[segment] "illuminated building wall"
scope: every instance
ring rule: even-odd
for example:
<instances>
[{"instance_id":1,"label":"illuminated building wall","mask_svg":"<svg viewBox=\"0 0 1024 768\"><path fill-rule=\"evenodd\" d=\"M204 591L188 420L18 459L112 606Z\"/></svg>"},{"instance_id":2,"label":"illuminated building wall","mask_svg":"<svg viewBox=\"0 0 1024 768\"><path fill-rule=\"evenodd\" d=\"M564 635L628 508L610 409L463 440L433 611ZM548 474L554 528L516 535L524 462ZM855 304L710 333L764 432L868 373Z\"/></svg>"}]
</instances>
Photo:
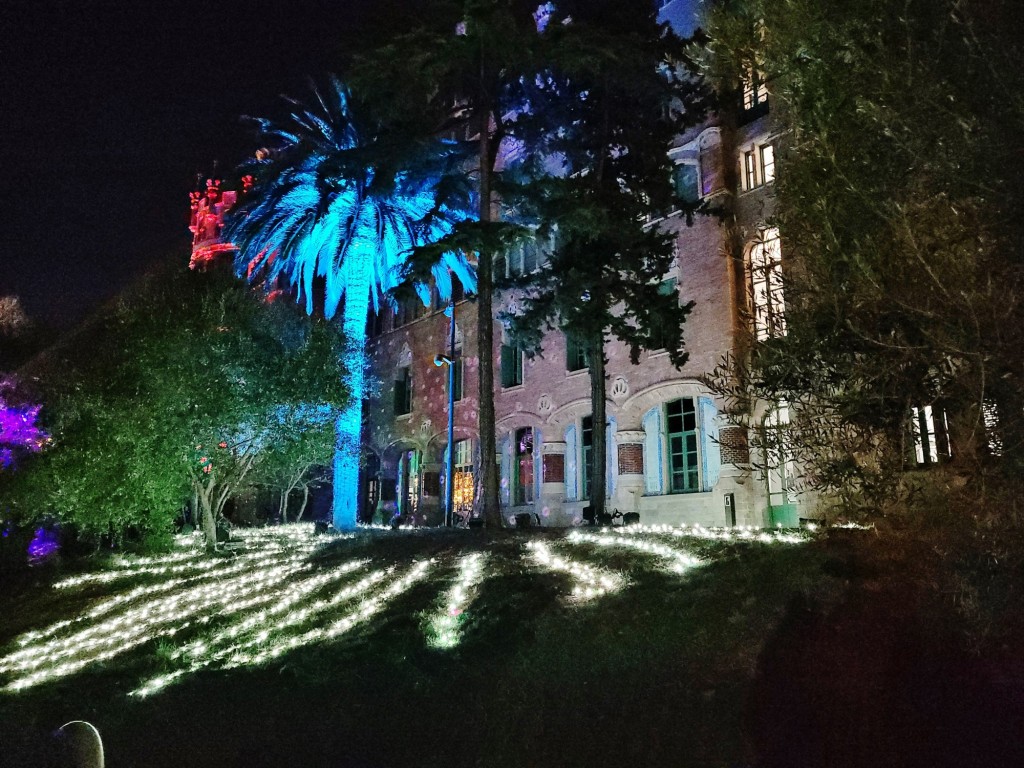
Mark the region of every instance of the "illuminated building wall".
<instances>
[{"instance_id":1,"label":"illuminated building wall","mask_svg":"<svg viewBox=\"0 0 1024 768\"><path fill-rule=\"evenodd\" d=\"M738 103L735 126L703 125L678 138L670 152L677 168L677 183L684 194L733 207L735 222L727 226L714 217L699 217L689 228L678 214L651 223L677 233L677 258L670 279L683 300L697 302L683 332L690 359L682 371L672 368L665 353L643 353L637 366L630 364L626 348L616 342L608 346L608 511L640 512L642 522L681 524L793 524L809 514L807 500L771 492L769 477L756 468L770 464L752 451L746 430L724 420L721 404L699 382L729 353L743 353L751 339L750 324L757 313L749 256L771 213L777 136L773 134L767 91L761 82L753 82L746 103ZM574 371L564 335L555 331L545 338L543 358L522 361L503 381L502 364L513 361L496 322L494 348L496 422L501 503L505 519L526 511L545 525L577 525L587 504L585 466L590 428L589 376L585 367ZM446 369L433 366L434 356L446 351L448 320L441 311L423 311L418 315L389 313L371 324L370 366L376 385L364 415L364 452L370 454L380 492L376 515L387 520L399 505L400 457L408 451L417 450L424 479L415 518L418 523L440 522L447 418ZM459 303L456 315L466 352L464 397L455 405L455 441L477 438L475 305ZM407 413L395 412L394 385L408 374L413 392ZM515 450L525 429L531 432L532 454ZM674 0L662 9L680 16L691 3ZM495 299L496 314L516 297L507 295ZM456 476L456 493L464 494L468 478ZM772 408L764 403L756 417L769 421Z\"/></svg>"}]
</instances>

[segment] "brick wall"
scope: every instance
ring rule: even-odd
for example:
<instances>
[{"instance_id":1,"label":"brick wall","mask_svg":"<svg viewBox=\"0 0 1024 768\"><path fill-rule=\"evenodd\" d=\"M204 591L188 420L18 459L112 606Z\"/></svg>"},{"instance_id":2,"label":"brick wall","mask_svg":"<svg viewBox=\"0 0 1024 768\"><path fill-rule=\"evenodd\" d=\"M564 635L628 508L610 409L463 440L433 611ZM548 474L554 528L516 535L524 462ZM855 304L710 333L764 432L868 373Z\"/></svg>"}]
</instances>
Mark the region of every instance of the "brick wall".
<instances>
[{"instance_id":1,"label":"brick wall","mask_svg":"<svg viewBox=\"0 0 1024 768\"><path fill-rule=\"evenodd\" d=\"M723 463L740 464L749 463L749 448L745 429L738 426L726 426L720 429L719 439Z\"/></svg>"},{"instance_id":2,"label":"brick wall","mask_svg":"<svg viewBox=\"0 0 1024 768\"><path fill-rule=\"evenodd\" d=\"M543 482L548 483L553 483L564 482L565 478L564 467L564 454L543 454Z\"/></svg>"},{"instance_id":3,"label":"brick wall","mask_svg":"<svg viewBox=\"0 0 1024 768\"><path fill-rule=\"evenodd\" d=\"M642 475L644 473L643 452L643 446L640 444L621 444L617 446L618 458L619 474L638 474Z\"/></svg>"}]
</instances>

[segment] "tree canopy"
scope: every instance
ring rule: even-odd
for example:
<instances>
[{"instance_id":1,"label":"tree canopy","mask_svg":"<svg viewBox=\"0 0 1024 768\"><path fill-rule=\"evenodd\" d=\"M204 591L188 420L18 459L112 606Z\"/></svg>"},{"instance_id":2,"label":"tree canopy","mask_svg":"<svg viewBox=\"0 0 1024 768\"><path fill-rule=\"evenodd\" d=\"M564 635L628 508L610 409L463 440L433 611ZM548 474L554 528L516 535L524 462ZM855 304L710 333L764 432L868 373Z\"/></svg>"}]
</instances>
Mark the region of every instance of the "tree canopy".
<instances>
[{"instance_id":1,"label":"tree canopy","mask_svg":"<svg viewBox=\"0 0 1024 768\"><path fill-rule=\"evenodd\" d=\"M53 444L4 480L2 498L23 519L49 512L92 536L167 532L187 502L198 501L207 537L212 542L214 521L229 498L247 483L255 469L272 470L280 448L322 422L324 409L333 414L348 401L342 380L340 335L329 323L307 319L291 307L265 303L242 284L223 274L192 274L180 268L165 268L152 274L24 369L23 380L44 405L43 416ZM306 449L317 452L315 440Z\"/></svg>"},{"instance_id":2,"label":"tree canopy","mask_svg":"<svg viewBox=\"0 0 1024 768\"><path fill-rule=\"evenodd\" d=\"M727 91L755 70L769 84L777 126L783 130L777 168L775 222L782 233L788 334L759 345L753 358L733 368L746 395L794 404L806 415L793 434L812 483L829 490L869 491L868 505L884 504L908 457L908 413L926 407L947 417L955 471L979 481L994 462L1018 477L1024 455L1024 355L1020 354L1024 313L1024 198L1018 181L1024 168L1021 44L1011 21L1011 3L860 0L823 4L809 0L736 0L722 4L712 16L709 73Z\"/></svg>"},{"instance_id":3,"label":"tree canopy","mask_svg":"<svg viewBox=\"0 0 1024 768\"><path fill-rule=\"evenodd\" d=\"M379 311L383 295L404 280L403 266L413 248L439 240L467 215L468 197L443 187L461 158L451 143L432 136L410 137L384 122L334 77L325 88L314 88L308 105L290 99L290 112L282 121L258 120L260 141L266 143L251 168L257 183L245 202L230 214L224 237L237 246L236 269L239 274L272 290L282 279L294 286L308 313L318 309L314 292L317 278L324 282L323 313L330 319L343 301L342 328L350 343L346 383L352 395L349 404L338 416L333 482L335 527L353 529L358 518L360 442L366 359L365 340L368 313ZM427 269L442 298L450 297L453 278L471 290L476 282L463 251L444 249ZM430 287L423 279L413 284L425 304L429 302Z\"/></svg>"},{"instance_id":4,"label":"tree canopy","mask_svg":"<svg viewBox=\"0 0 1024 768\"><path fill-rule=\"evenodd\" d=\"M544 68L526 83L528 110L518 117L519 157L511 162L521 183L516 187L509 183L505 203L527 223L534 223L543 249L549 252L536 271L509 281L519 291L512 311L505 313L512 337L529 355L541 350L545 333L558 327L585 349L590 369L595 461L603 461L605 450L605 345L611 336L627 344L635 365L642 349L666 349L677 367L687 360L681 329L693 303L681 303L674 283L669 291L662 283L675 262L675 232L650 224L668 210L675 210L690 221L698 206L676 198L672 183L673 165L668 153L673 139L705 118L708 95L687 58L686 43L658 23L653 5L646 12L614 2L570 2L549 8L538 54ZM604 509L604 472L592 467L591 505L599 515Z\"/></svg>"}]
</instances>

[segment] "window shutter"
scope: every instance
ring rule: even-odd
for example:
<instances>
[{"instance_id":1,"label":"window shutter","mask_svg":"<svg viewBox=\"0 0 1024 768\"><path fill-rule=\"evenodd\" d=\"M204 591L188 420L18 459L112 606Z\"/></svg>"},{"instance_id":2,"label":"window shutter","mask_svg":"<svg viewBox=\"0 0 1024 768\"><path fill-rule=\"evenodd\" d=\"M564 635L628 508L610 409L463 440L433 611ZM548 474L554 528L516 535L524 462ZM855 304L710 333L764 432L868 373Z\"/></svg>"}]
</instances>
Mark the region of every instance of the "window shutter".
<instances>
[{"instance_id":1,"label":"window shutter","mask_svg":"<svg viewBox=\"0 0 1024 768\"><path fill-rule=\"evenodd\" d=\"M567 501L574 501L578 499L577 457L578 453L577 432L575 425L571 425L565 429L565 462L564 466L565 476L565 495Z\"/></svg>"},{"instance_id":2,"label":"window shutter","mask_svg":"<svg viewBox=\"0 0 1024 768\"><path fill-rule=\"evenodd\" d=\"M539 501L541 496L543 473L542 440L542 435L541 430L535 427L533 430L533 450L534 470L533 474L534 482L534 500Z\"/></svg>"},{"instance_id":3,"label":"window shutter","mask_svg":"<svg viewBox=\"0 0 1024 768\"><path fill-rule=\"evenodd\" d=\"M606 493L609 498L614 494L616 486L618 473L618 466L616 440L617 426L616 418L613 416L608 419L608 425L606 433L606 449L607 453L606 466Z\"/></svg>"},{"instance_id":4,"label":"window shutter","mask_svg":"<svg viewBox=\"0 0 1024 768\"><path fill-rule=\"evenodd\" d=\"M660 406L656 406L647 412L643 418L642 425L645 433L643 450L644 458L645 493L653 495L662 493L662 445L663 441L662 428L662 415Z\"/></svg>"},{"instance_id":5,"label":"window shutter","mask_svg":"<svg viewBox=\"0 0 1024 768\"><path fill-rule=\"evenodd\" d=\"M512 465L513 461L512 452L512 447L513 437L506 435L499 444L501 455L501 486L500 491L501 501L504 506L510 506L511 501L510 497L510 493L512 485Z\"/></svg>"},{"instance_id":6,"label":"window shutter","mask_svg":"<svg viewBox=\"0 0 1024 768\"><path fill-rule=\"evenodd\" d=\"M452 446L446 446L442 456L442 462L439 474L441 488L445 490L444 498L447 499L447 484L449 480L447 472L448 466L448 456ZM442 510L444 505L442 504Z\"/></svg>"},{"instance_id":7,"label":"window shutter","mask_svg":"<svg viewBox=\"0 0 1024 768\"><path fill-rule=\"evenodd\" d=\"M711 397L699 396L698 403L702 465L703 490L711 490L717 485L720 476L721 462L721 452L719 440L719 430L717 410Z\"/></svg>"}]
</instances>

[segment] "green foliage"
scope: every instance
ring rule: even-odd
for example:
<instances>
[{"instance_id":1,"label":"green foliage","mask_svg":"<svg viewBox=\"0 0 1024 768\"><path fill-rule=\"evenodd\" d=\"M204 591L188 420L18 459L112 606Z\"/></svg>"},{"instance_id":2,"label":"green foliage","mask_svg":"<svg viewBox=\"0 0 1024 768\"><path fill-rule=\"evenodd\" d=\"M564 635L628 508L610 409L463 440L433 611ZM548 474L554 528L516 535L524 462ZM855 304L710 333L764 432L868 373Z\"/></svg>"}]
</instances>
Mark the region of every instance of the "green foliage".
<instances>
[{"instance_id":1,"label":"green foliage","mask_svg":"<svg viewBox=\"0 0 1024 768\"><path fill-rule=\"evenodd\" d=\"M4 499L23 519L52 512L90 536L167 531L192 494L205 491L216 503L213 513L249 479L255 466L267 475L284 472L296 453L309 452L319 458L323 447L319 431L324 411L334 412L348 396L341 381L340 337L330 325L305 319L294 307L266 303L227 274L195 274L168 268L155 273L34 362L28 369L45 405L43 414L54 438L51 447L0 488Z\"/></svg>"},{"instance_id":2,"label":"green foliage","mask_svg":"<svg viewBox=\"0 0 1024 768\"><path fill-rule=\"evenodd\" d=\"M645 13L610 2L562 3L544 35L538 52L546 66L527 89L530 112L520 118L525 160L518 167L522 180L518 187L508 185L505 201L514 214L539 224L539 239L553 242L549 261L535 273L511 282L526 291L511 319L513 336L528 350L538 350L545 330L555 322L577 338L601 342L609 333L629 345L634 363L643 349L667 347L676 366L686 362L680 330L691 305L679 305L677 294L660 291L660 281L672 266L674 234L643 223L674 204L692 215L694 208L674 199L668 148L677 135L703 118L707 95L697 79L686 70L684 42L657 25L655 10Z\"/></svg>"},{"instance_id":3,"label":"green foliage","mask_svg":"<svg viewBox=\"0 0 1024 768\"><path fill-rule=\"evenodd\" d=\"M1023 459L1024 356L1020 354L1024 313L1024 230L1020 140L1024 124L1019 40L1009 21L1009 4L922 0L893 4L883 0L846 0L825 5L811 0L745 0L723 4L711 19L713 43L707 69L725 91L735 89L742 72L756 66L768 80L783 137L776 182L776 220L783 234L788 336L772 341L734 369L749 396L801 405L806 423L796 439L813 481L831 490L868 489L872 506L890 494L906 453L906 416L911 405L935 404L948 410L957 470L979 477L992 458L982 418L982 406L993 402L999 410L1004 469L1017 475Z\"/></svg>"}]
</instances>

